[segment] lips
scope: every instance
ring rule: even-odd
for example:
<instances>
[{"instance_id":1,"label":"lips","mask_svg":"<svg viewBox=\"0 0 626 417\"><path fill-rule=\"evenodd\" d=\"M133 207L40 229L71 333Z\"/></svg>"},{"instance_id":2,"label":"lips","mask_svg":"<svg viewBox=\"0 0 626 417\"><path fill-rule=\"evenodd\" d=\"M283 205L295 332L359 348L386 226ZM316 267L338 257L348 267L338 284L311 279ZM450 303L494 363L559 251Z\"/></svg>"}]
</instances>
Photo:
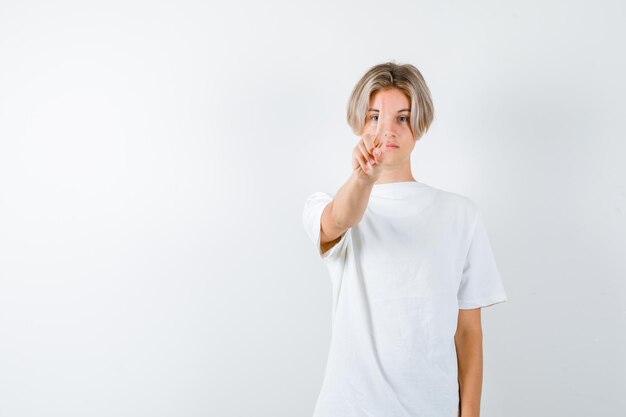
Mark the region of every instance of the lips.
<instances>
[{"instance_id":1,"label":"lips","mask_svg":"<svg viewBox=\"0 0 626 417\"><path fill-rule=\"evenodd\" d=\"M398 146L394 144L388 143L387 145L386 143L386 148L398 148Z\"/></svg>"}]
</instances>

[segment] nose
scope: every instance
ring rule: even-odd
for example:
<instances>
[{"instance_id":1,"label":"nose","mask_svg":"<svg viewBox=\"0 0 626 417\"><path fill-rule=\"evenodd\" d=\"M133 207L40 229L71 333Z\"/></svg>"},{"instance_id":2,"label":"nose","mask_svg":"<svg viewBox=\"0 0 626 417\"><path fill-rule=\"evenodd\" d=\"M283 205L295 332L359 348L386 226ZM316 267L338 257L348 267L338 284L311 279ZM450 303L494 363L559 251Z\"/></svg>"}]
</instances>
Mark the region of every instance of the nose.
<instances>
[{"instance_id":1,"label":"nose","mask_svg":"<svg viewBox=\"0 0 626 417\"><path fill-rule=\"evenodd\" d=\"M395 137L396 135L393 116L392 116L388 118L383 118L379 117L378 122L379 124L380 122L380 131L383 137L387 138L390 137Z\"/></svg>"}]
</instances>

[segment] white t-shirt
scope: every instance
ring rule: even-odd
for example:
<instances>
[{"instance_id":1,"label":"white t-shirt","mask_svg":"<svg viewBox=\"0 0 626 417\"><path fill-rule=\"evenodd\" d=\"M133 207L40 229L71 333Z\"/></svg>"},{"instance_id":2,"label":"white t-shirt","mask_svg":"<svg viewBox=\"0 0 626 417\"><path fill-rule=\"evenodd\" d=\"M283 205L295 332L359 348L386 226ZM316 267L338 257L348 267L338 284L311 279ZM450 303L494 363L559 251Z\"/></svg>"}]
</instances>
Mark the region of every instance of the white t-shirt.
<instances>
[{"instance_id":1,"label":"white t-shirt","mask_svg":"<svg viewBox=\"0 0 626 417\"><path fill-rule=\"evenodd\" d=\"M323 192L315 192L306 199L302 218L307 234L314 244L317 255L326 265L331 279L333 300L332 311L332 336L323 384L316 403L313 417L459 417L459 391L456 350L454 340L459 310L490 306L507 300L482 218L476 204L467 197L439 189L421 182L407 181L374 185L367 208L360 222L345 232L339 242L323 255L320 248L320 224L322 212L333 196Z\"/></svg>"}]
</instances>

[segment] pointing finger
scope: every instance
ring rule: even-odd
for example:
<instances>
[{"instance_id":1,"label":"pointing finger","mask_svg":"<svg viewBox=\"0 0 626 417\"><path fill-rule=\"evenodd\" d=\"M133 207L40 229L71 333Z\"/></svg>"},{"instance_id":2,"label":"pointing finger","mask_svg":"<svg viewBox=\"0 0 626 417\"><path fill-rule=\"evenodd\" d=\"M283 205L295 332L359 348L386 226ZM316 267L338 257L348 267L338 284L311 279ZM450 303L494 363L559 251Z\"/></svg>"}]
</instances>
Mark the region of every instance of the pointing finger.
<instances>
[{"instance_id":1,"label":"pointing finger","mask_svg":"<svg viewBox=\"0 0 626 417\"><path fill-rule=\"evenodd\" d=\"M380 143L380 137L381 125L378 121L377 123L376 130L374 140L374 145L375 147L379 145Z\"/></svg>"}]
</instances>

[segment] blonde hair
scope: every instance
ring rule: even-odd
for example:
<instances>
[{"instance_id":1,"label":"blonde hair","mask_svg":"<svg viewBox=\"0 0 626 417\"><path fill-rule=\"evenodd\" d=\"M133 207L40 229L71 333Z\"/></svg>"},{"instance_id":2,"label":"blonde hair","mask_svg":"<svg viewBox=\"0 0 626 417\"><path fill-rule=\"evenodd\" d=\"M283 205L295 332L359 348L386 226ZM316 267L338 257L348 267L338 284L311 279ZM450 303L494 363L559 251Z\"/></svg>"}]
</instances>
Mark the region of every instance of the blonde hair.
<instances>
[{"instance_id":1,"label":"blonde hair","mask_svg":"<svg viewBox=\"0 0 626 417\"><path fill-rule=\"evenodd\" d=\"M405 93L410 100L411 106L409 121L414 140L419 140L428 130L434 118L434 109L430 92L422 75L416 67L410 64L400 65L394 62L387 62L372 67L363 75L354 88L349 99L347 107L347 122L357 137L362 135L365 122L365 118L369 105L371 95L378 91L396 87Z\"/></svg>"}]
</instances>

